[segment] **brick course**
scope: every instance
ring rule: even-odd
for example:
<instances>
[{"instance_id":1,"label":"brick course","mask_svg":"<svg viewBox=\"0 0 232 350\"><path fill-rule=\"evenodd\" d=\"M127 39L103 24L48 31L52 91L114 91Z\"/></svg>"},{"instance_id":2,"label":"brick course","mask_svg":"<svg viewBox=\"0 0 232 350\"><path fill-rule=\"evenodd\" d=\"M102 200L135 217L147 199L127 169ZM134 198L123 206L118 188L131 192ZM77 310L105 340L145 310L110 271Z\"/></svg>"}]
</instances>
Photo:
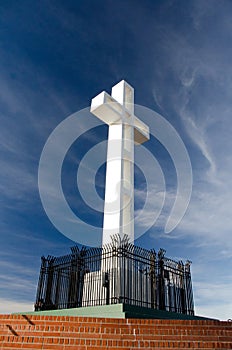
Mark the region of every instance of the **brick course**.
<instances>
[{"instance_id":1,"label":"brick course","mask_svg":"<svg viewBox=\"0 0 232 350\"><path fill-rule=\"evenodd\" d=\"M113 350L146 349L162 349L166 350L189 349L232 349L232 322L226 322L211 320L178 320L120 319L85 317L59 316L23 315L0 315L0 349L13 350L17 349L70 350L96 350L109 349Z\"/></svg>"}]
</instances>

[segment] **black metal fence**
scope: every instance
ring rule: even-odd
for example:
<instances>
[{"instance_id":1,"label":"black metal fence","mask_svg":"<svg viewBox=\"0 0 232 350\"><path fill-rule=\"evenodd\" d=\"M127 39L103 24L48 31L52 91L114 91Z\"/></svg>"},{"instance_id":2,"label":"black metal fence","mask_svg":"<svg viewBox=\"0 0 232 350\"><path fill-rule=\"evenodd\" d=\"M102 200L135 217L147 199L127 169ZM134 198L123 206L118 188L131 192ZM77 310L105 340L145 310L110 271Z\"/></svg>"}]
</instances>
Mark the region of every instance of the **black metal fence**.
<instances>
[{"instance_id":1,"label":"black metal fence","mask_svg":"<svg viewBox=\"0 0 232 350\"><path fill-rule=\"evenodd\" d=\"M42 257L41 268L35 306L35 310L44 310L81 307L99 305L122 303L187 314L194 315L194 308L192 288L190 268L190 263L188 260L184 265L182 261L177 262L165 257L165 251L161 249L157 254L154 250L147 250L133 245L124 240L120 241L118 237L114 237L111 244L107 245L102 248L92 248L88 249L75 247L71 248L71 254L60 257Z\"/></svg>"}]
</instances>

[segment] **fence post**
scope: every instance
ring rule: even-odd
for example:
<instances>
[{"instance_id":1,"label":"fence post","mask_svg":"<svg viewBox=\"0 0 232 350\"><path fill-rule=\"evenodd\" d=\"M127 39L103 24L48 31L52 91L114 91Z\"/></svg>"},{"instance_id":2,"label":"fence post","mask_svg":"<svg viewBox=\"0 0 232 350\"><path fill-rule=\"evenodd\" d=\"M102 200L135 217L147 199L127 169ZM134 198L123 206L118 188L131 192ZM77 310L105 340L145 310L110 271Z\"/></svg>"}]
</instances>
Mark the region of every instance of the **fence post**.
<instances>
[{"instance_id":1,"label":"fence post","mask_svg":"<svg viewBox=\"0 0 232 350\"><path fill-rule=\"evenodd\" d=\"M109 298L110 300L109 293L109 286L110 288L109 284L110 286L109 277L109 273L107 272L105 272L103 278L103 287L107 288L106 289L106 305L109 305Z\"/></svg>"},{"instance_id":2,"label":"fence post","mask_svg":"<svg viewBox=\"0 0 232 350\"><path fill-rule=\"evenodd\" d=\"M47 274L47 282L46 289L45 304L45 308L48 309L53 309L54 307L54 305L52 301L52 291L53 283L54 269L53 264L55 260L55 257L53 257L49 256L46 260Z\"/></svg>"},{"instance_id":3,"label":"fence post","mask_svg":"<svg viewBox=\"0 0 232 350\"><path fill-rule=\"evenodd\" d=\"M40 311L44 306L44 301L45 285L46 267L46 259L43 255L41 258L41 265L39 277L37 291L36 295L36 299L34 307L35 311Z\"/></svg>"},{"instance_id":4,"label":"fence post","mask_svg":"<svg viewBox=\"0 0 232 350\"><path fill-rule=\"evenodd\" d=\"M157 303L156 286L156 282L157 284L156 277L156 269L155 271L156 263L156 252L153 250L151 250L150 263L150 272L151 290L151 308L157 308Z\"/></svg>"},{"instance_id":5,"label":"fence post","mask_svg":"<svg viewBox=\"0 0 232 350\"><path fill-rule=\"evenodd\" d=\"M186 307L187 310L186 311L187 314L194 315L194 303L192 286L191 275L190 269L191 261L187 260L184 267L184 280L185 286L186 302L187 306Z\"/></svg>"},{"instance_id":6,"label":"fence post","mask_svg":"<svg viewBox=\"0 0 232 350\"><path fill-rule=\"evenodd\" d=\"M159 295L159 309L161 310L165 310L165 289L164 270L164 259L165 251L164 249L160 249L158 253L158 273L159 289L158 287Z\"/></svg>"}]
</instances>

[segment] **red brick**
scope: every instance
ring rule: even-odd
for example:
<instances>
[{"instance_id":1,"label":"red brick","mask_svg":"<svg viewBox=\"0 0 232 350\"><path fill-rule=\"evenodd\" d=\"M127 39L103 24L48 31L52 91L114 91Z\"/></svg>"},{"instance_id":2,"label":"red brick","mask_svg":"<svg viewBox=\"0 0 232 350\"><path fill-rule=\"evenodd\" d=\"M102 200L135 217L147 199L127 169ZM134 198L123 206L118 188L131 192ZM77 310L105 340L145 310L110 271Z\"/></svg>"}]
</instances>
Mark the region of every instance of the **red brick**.
<instances>
[{"instance_id":1,"label":"red brick","mask_svg":"<svg viewBox=\"0 0 232 350\"><path fill-rule=\"evenodd\" d=\"M105 349L107 348L120 350L125 349L172 349L232 349L232 324L228 322L211 321L157 320L115 319L84 317L41 316L37 315L29 316L30 323L23 317L19 315L0 315L0 340L3 344L1 349L44 349L73 350ZM11 326L19 336L13 336L7 327L7 324Z\"/></svg>"}]
</instances>

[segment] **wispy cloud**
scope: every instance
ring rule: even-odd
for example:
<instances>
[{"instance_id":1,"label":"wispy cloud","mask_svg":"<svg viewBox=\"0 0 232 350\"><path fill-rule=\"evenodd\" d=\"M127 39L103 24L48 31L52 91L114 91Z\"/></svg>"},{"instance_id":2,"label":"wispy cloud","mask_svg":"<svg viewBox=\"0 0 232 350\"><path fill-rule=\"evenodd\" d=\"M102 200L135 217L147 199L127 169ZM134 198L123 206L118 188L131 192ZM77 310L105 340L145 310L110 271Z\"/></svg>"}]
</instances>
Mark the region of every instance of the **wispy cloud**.
<instances>
[{"instance_id":1,"label":"wispy cloud","mask_svg":"<svg viewBox=\"0 0 232 350\"><path fill-rule=\"evenodd\" d=\"M225 42L218 40L224 33L227 41L232 34L227 32L229 15L216 1L206 2L197 1L192 4L191 15L195 29L190 26L192 40L189 40L189 32L176 31L169 23L164 29L165 45L161 48L163 56L162 69L173 80L169 87L162 82L160 71L155 72L154 84L155 88L154 98L167 113L173 113L173 106L176 114L181 119L185 132L190 138L194 146L199 150L200 154L196 155L188 138L188 145L190 156L194 155L192 159L194 180L193 195L188 211L180 226L181 230L203 232L217 236L219 241L223 237L228 239L228 232L232 228L231 215L231 182L230 177L232 166L230 153L232 144L230 135L231 129L231 117L232 101L231 97L232 85L231 79L232 69L228 59L228 54L232 52ZM215 15L220 26L214 26ZM208 35L203 34L207 25ZM159 87L157 96L157 84ZM187 139L184 132L183 136Z\"/></svg>"},{"instance_id":2,"label":"wispy cloud","mask_svg":"<svg viewBox=\"0 0 232 350\"><path fill-rule=\"evenodd\" d=\"M146 210L142 207L143 208L137 208L135 212L135 225L142 228L146 228L150 222L154 222L156 227L160 227L164 228L167 220L170 214L171 207L175 199L176 195L175 191L164 191L159 188L159 186L154 184L150 189L148 196L147 189L135 189L135 198L136 202L140 203L145 203L147 199L148 199Z\"/></svg>"},{"instance_id":3,"label":"wispy cloud","mask_svg":"<svg viewBox=\"0 0 232 350\"><path fill-rule=\"evenodd\" d=\"M231 135L232 83L231 79L232 71L230 59L232 52L230 44L232 39L231 32L231 3L223 0L223 5L217 1L198 1L190 2L188 30L183 30L184 26L175 26L172 22L161 25L160 65L154 69L153 84L153 94L154 100L164 114L180 132L189 152L193 169L193 186L192 197L186 214L175 231L165 238L172 239L170 244L175 245L177 241L184 249L188 249L194 260L193 267L196 313L212 317L223 319L231 318L232 308L230 297L232 287L230 282L232 241L231 237L232 219L231 211L232 205L232 185L231 181L232 163L231 151L232 147ZM157 234L155 229L150 231L150 235L155 239ZM158 59L155 51L154 58Z\"/></svg>"},{"instance_id":4,"label":"wispy cloud","mask_svg":"<svg viewBox=\"0 0 232 350\"><path fill-rule=\"evenodd\" d=\"M9 274L0 274L1 284L1 289L4 290L9 290L8 295L12 293L10 292L11 290L13 295L16 292L12 292L17 290L17 295L18 295L23 292L24 292L25 288L25 284L27 287L27 293L34 293L36 289L36 284L32 283L30 283L28 279L26 277L24 278L17 277L10 274L10 271Z\"/></svg>"},{"instance_id":5,"label":"wispy cloud","mask_svg":"<svg viewBox=\"0 0 232 350\"><path fill-rule=\"evenodd\" d=\"M216 183L220 180L218 175L221 162L221 158L225 156L228 151L226 144L231 147L228 135L226 140L223 134L227 134L226 129L223 124L230 128L229 121L231 117L230 113L232 105L231 102L231 93L232 85L230 77L232 73L232 68L227 56L231 54L231 50L227 43L231 38L231 32L228 31L229 13L225 13L225 9L217 1L209 2L194 1L191 5L191 16L193 20L193 24L197 29L193 29L190 21L190 32L183 32L177 30L170 25L172 24L166 24L163 32L163 37L165 37L165 46L161 47L163 60L162 63L163 70L155 71L154 84L154 99L163 110L167 113L171 113L170 108L174 108L178 117L181 117L185 130L208 163L205 167L205 172L210 182ZM173 83L167 87L164 80L168 74ZM214 26L214 21L215 17L220 25ZM166 71L165 76L160 75L160 71ZM191 31L191 41L189 37ZM224 37L224 41L219 39ZM228 2L224 5L229 6ZM206 28L208 35L205 34Z\"/></svg>"},{"instance_id":6,"label":"wispy cloud","mask_svg":"<svg viewBox=\"0 0 232 350\"><path fill-rule=\"evenodd\" d=\"M12 272L16 275L24 275L31 276L35 273L35 269L31 268L33 267L28 267L22 264L22 265L17 264L17 266L15 263L4 260L1 260L0 263L1 269L4 271L9 271L11 274ZM1 275L4 276L6 275Z\"/></svg>"},{"instance_id":7,"label":"wispy cloud","mask_svg":"<svg viewBox=\"0 0 232 350\"><path fill-rule=\"evenodd\" d=\"M208 180L217 183L218 181L216 177L217 168L215 160L211 150L210 147L208 138L206 134L206 127L197 124L193 117L192 118L188 112L183 110L180 114L185 125L187 131L193 142L197 145L200 150L202 154L207 160L209 164L210 167L208 171L207 169Z\"/></svg>"}]
</instances>

